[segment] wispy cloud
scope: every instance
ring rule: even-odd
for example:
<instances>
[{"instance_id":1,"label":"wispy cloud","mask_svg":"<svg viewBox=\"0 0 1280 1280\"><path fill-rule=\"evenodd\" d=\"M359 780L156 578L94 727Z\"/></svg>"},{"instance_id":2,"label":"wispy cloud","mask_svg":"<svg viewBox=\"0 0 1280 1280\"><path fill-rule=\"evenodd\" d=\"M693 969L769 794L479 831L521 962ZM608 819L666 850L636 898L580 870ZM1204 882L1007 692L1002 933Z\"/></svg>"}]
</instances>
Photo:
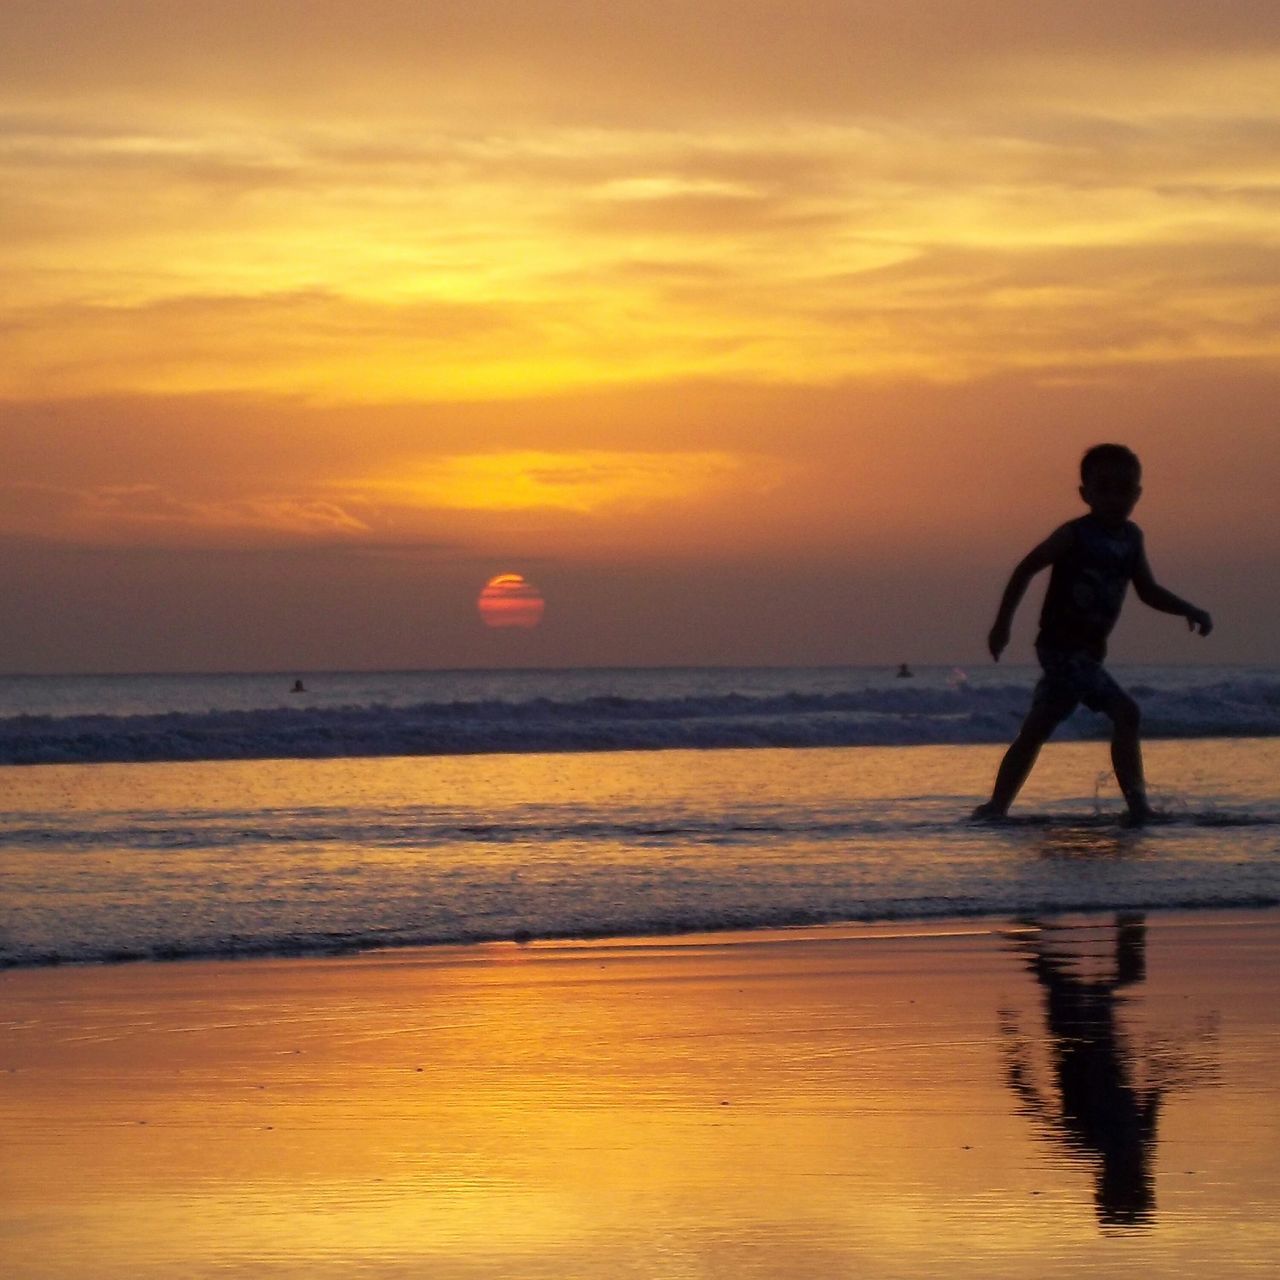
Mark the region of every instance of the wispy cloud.
<instances>
[{"instance_id":1,"label":"wispy cloud","mask_svg":"<svg viewBox=\"0 0 1280 1280\"><path fill-rule=\"evenodd\" d=\"M197 543L217 544L233 539L270 537L276 541L350 539L370 534L370 525L343 505L316 497L266 494L220 499L175 494L155 484L107 485L79 488L42 484L21 483L1 485L5 510L0 529L9 536L26 534L72 541L89 538L117 545L145 544L178 545Z\"/></svg>"},{"instance_id":2,"label":"wispy cloud","mask_svg":"<svg viewBox=\"0 0 1280 1280\"><path fill-rule=\"evenodd\" d=\"M570 386L706 375L803 380L908 373L949 378L1080 357L1079 332L1096 320L1168 307L1189 344L1232 355L1275 351L1274 327L1254 321L1257 283L1222 272L1207 293L1186 246L1218 262L1229 244L1251 262L1274 250L1278 119L1253 113L1089 109L1047 99L1023 111L936 120L905 105L895 116L671 129L521 123L497 130L453 120L430 131L349 123L121 126L16 116L0 132L0 162L12 192L0 262L6 297L0 315L8 393L53 395L241 388L357 400L506 397ZM1072 282L1052 294L1009 285L996 300L988 277L1070 251ZM936 266L986 254L992 267L968 276ZM1136 358L1182 354L1185 343L1129 345ZM1167 247L1162 300L1147 264ZM936 324L949 307L967 309L964 325ZM1220 317L1234 303L1238 322L1229 343ZM1109 361L1127 348L1107 343Z\"/></svg>"},{"instance_id":3,"label":"wispy cloud","mask_svg":"<svg viewBox=\"0 0 1280 1280\"><path fill-rule=\"evenodd\" d=\"M549 509L585 513L605 508L664 508L725 487L759 491L771 485L779 465L766 459L705 452L645 453L587 450L569 453L530 451L444 456L401 471L393 478L378 478L365 482L369 492L393 496L400 501L437 509L496 511Z\"/></svg>"}]
</instances>

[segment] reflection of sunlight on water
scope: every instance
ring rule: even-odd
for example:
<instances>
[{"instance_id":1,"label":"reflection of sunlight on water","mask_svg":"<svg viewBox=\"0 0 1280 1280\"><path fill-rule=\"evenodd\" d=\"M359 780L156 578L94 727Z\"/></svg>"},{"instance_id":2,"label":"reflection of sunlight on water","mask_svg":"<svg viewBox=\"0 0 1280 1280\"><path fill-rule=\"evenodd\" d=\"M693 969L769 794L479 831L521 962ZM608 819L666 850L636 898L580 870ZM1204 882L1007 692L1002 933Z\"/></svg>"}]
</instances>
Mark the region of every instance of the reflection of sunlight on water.
<instances>
[{"instance_id":1,"label":"reflection of sunlight on water","mask_svg":"<svg viewBox=\"0 0 1280 1280\"><path fill-rule=\"evenodd\" d=\"M1274 1002L1242 1003L1240 991L1268 990L1276 954L1275 926L1197 928L1132 919L1022 928L1006 943L979 928L796 934L587 946L491 947L325 961L71 969L19 976L0 987L8 1075L1 1072L0 1227L15 1273L36 1280L182 1275L467 1276L482 1280L608 1277L857 1275L1016 1280L1035 1275L1267 1275L1280 1166L1265 1118L1275 1112ZM1178 1107L1192 1085L1223 1084Z\"/></svg>"},{"instance_id":2,"label":"reflection of sunlight on water","mask_svg":"<svg viewBox=\"0 0 1280 1280\"><path fill-rule=\"evenodd\" d=\"M1080 826L1050 827L1040 839L1037 846L1041 857L1048 860L1081 858L1096 859L1114 859L1127 857L1140 850L1142 832L1112 827Z\"/></svg>"}]
</instances>

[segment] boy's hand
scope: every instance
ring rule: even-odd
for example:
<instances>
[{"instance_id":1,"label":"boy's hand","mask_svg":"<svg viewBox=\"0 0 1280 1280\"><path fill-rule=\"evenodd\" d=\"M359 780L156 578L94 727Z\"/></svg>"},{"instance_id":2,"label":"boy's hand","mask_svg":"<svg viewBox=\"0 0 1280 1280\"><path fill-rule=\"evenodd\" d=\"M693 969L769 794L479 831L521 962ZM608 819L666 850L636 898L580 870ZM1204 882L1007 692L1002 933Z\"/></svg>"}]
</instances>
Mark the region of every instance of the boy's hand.
<instances>
[{"instance_id":1,"label":"boy's hand","mask_svg":"<svg viewBox=\"0 0 1280 1280\"><path fill-rule=\"evenodd\" d=\"M1193 608L1186 615L1189 630L1197 630L1201 636L1208 636L1213 628L1212 620L1209 614L1202 610Z\"/></svg>"},{"instance_id":2,"label":"boy's hand","mask_svg":"<svg viewBox=\"0 0 1280 1280\"><path fill-rule=\"evenodd\" d=\"M1008 644L1010 637L1009 625L999 621L992 627L988 637L988 648L993 659L998 662L1001 654Z\"/></svg>"}]
</instances>

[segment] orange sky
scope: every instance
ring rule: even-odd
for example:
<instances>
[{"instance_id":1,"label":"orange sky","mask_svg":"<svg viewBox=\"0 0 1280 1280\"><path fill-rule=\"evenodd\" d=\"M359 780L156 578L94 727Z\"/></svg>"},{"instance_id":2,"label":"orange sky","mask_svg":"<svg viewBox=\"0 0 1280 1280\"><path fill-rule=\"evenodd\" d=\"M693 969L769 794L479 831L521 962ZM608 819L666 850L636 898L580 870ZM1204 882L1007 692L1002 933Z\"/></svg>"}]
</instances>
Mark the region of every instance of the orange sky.
<instances>
[{"instance_id":1,"label":"orange sky","mask_svg":"<svg viewBox=\"0 0 1280 1280\"><path fill-rule=\"evenodd\" d=\"M1212 642L1193 646L1170 619L1126 617L1114 649L1129 660L1273 660L1280 540L1273 517L1280 393L1280 11L1271 0L1029 6L1018 0L818 0L814 4L392 0L188 4L47 0L8 6L0 58L0 596L6 603L0 670L107 670L698 662L980 661L988 618L1012 561L1077 507L1074 466L1085 445L1114 437L1138 447L1147 465L1143 522L1158 577L1220 616ZM548 600L538 629L482 634L474 599L498 572L528 573Z\"/></svg>"}]
</instances>

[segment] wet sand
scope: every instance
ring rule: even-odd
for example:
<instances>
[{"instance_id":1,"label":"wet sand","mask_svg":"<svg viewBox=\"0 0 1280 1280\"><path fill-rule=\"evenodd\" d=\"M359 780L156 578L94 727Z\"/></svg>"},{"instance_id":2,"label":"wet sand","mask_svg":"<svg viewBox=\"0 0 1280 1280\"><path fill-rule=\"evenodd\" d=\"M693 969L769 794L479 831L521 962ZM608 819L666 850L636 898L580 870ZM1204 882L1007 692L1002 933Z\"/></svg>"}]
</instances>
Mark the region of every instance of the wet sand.
<instances>
[{"instance_id":1,"label":"wet sand","mask_svg":"<svg viewBox=\"0 0 1280 1280\"><path fill-rule=\"evenodd\" d=\"M1264 1276L1280 1254L1280 913L833 929L584 944L501 945L333 958L91 967L0 973L0 1261L13 1280L71 1277L571 1277Z\"/></svg>"}]
</instances>

